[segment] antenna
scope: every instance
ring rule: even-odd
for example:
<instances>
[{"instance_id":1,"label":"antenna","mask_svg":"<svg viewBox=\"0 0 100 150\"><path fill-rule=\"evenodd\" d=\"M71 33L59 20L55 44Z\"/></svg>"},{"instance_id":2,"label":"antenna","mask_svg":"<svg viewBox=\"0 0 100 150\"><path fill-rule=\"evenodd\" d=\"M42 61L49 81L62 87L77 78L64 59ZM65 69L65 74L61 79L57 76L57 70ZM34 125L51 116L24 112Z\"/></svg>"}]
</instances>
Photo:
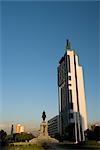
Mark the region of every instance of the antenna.
<instances>
[{"instance_id":1,"label":"antenna","mask_svg":"<svg viewBox=\"0 0 100 150\"><path fill-rule=\"evenodd\" d=\"M70 42L67 38L66 43L66 50L70 50Z\"/></svg>"}]
</instances>

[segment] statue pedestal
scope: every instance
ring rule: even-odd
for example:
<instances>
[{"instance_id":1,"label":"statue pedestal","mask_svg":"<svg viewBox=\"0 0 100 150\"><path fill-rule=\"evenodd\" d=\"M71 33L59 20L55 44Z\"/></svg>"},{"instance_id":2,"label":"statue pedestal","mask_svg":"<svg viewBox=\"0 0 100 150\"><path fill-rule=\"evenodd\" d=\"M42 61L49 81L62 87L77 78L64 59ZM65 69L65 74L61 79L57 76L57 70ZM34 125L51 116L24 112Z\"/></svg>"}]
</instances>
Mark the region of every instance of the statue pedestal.
<instances>
[{"instance_id":1,"label":"statue pedestal","mask_svg":"<svg viewBox=\"0 0 100 150\"><path fill-rule=\"evenodd\" d=\"M46 122L44 120L40 125L40 136L46 136L47 138L48 134L48 127Z\"/></svg>"},{"instance_id":2,"label":"statue pedestal","mask_svg":"<svg viewBox=\"0 0 100 150\"><path fill-rule=\"evenodd\" d=\"M55 144L59 142L59 141L55 139L50 137L48 134L48 127L47 122L43 121L42 121L40 125L40 133L38 137L33 139L29 141L30 143L37 144L50 143Z\"/></svg>"}]
</instances>

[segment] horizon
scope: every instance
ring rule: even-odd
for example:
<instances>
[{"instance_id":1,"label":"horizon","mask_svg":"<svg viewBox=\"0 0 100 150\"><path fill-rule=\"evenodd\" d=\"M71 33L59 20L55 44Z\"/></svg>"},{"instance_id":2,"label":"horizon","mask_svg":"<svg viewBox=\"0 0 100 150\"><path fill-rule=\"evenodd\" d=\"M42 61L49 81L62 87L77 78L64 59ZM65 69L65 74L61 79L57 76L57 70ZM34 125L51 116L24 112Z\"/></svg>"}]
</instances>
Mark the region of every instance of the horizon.
<instances>
[{"instance_id":1,"label":"horizon","mask_svg":"<svg viewBox=\"0 0 100 150\"><path fill-rule=\"evenodd\" d=\"M25 129L24 128L24 132L28 132L27 133L29 132L33 134L33 133L38 134L38 133L40 129L40 125L39 123L37 129L36 127L34 128L33 129L32 124L31 122L31 126L29 129L29 123L25 125L24 124L20 124L23 125ZM13 124L14 123L11 124L6 124L6 126L0 129L1 130L3 130L7 132L7 134L10 134L11 132L11 128L12 124L14 125L14 133L16 133L16 125L19 123L15 123ZM88 122L88 126L91 125L93 125L98 124L100 127L100 120L93 122Z\"/></svg>"},{"instance_id":2,"label":"horizon","mask_svg":"<svg viewBox=\"0 0 100 150\"><path fill-rule=\"evenodd\" d=\"M39 128L39 124L41 120L42 111L45 110L47 115L46 121L58 114L58 108L57 75L57 68L60 58L64 55L66 43L66 39L69 39L71 44L71 50L75 49L76 52L79 57L79 64L82 65L84 78L87 113L88 122L96 122L100 121L100 118L98 114L100 114L100 108L99 80L99 24L99 7L98 2L35 2L7 2L3 1L5 2L0 2L0 7L1 11L0 16L1 16L0 33L1 31L0 42L1 47L0 50L1 55L0 68L0 84L1 82L0 91L0 123L0 128L5 128L10 129L12 123L16 124L20 123L28 128L35 129Z\"/></svg>"}]
</instances>

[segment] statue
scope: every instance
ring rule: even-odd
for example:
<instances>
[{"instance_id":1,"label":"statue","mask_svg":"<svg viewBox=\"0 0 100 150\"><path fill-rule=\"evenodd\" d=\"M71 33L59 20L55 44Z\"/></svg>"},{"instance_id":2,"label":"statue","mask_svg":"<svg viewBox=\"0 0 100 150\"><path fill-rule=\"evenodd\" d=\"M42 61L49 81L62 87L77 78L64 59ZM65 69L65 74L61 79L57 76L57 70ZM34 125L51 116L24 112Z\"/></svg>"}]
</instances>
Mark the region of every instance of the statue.
<instances>
[{"instance_id":1,"label":"statue","mask_svg":"<svg viewBox=\"0 0 100 150\"><path fill-rule=\"evenodd\" d=\"M43 111L42 116L43 121L45 121L46 115L45 111Z\"/></svg>"},{"instance_id":2,"label":"statue","mask_svg":"<svg viewBox=\"0 0 100 150\"><path fill-rule=\"evenodd\" d=\"M38 137L34 138L29 141L31 143L38 144L42 144L51 143L49 144L54 143L58 143L58 140L55 139L50 137L48 134L48 125L46 121L45 122L46 116L46 114L44 110L42 113L42 118L43 120L40 124L40 132Z\"/></svg>"}]
</instances>

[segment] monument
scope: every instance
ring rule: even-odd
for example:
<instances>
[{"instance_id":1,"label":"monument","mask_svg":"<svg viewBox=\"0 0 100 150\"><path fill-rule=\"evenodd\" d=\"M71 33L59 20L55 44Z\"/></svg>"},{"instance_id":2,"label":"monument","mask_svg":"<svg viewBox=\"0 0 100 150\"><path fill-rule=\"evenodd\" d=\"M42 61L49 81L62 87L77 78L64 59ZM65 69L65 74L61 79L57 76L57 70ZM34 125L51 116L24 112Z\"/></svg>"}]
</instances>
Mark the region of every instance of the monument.
<instances>
[{"instance_id":1,"label":"monument","mask_svg":"<svg viewBox=\"0 0 100 150\"><path fill-rule=\"evenodd\" d=\"M45 120L46 119L46 115L45 111L43 111L42 116L43 121L42 122L40 125L40 136L46 136L44 137L48 136L48 129L47 124Z\"/></svg>"},{"instance_id":2,"label":"monument","mask_svg":"<svg viewBox=\"0 0 100 150\"><path fill-rule=\"evenodd\" d=\"M48 126L46 120L45 122L46 116L45 110L44 112L43 110L42 117L43 120L40 124L40 132L38 137L31 140L29 142L34 144L45 143L58 143L58 140L54 139L56 138L51 138L48 134Z\"/></svg>"}]
</instances>

